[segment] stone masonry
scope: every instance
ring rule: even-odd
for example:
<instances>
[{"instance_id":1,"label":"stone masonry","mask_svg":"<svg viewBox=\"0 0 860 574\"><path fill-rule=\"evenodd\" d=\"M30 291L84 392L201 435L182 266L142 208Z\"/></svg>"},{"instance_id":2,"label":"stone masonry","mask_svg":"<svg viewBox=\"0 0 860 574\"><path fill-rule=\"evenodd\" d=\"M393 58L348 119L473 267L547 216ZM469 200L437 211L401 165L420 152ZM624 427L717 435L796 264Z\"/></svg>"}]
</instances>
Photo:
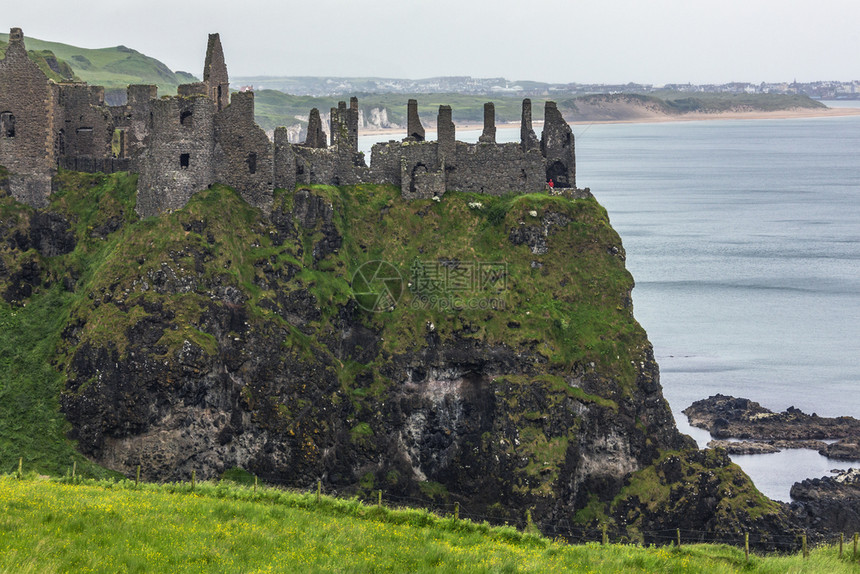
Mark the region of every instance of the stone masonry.
<instances>
[{"instance_id":1,"label":"stone masonry","mask_svg":"<svg viewBox=\"0 0 860 574\"><path fill-rule=\"evenodd\" d=\"M0 63L0 163L10 171L9 190L16 199L33 206L40 207L46 205L56 167L56 155L53 134L57 104L56 95L41 70L28 57L21 28L11 28L6 56Z\"/></svg>"},{"instance_id":2,"label":"stone masonry","mask_svg":"<svg viewBox=\"0 0 860 574\"><path fill-rule=\"evenodd\" d=\"M156 86L128 86L126 105L106 106L103 88L82 83L53 83L28 58L21 30L13 27L5 59L0 60L0 164L9 171L8 190L19 200L33 206L46 206L56 168L93 172L133 171L139 173L137 211L143 218L182 208L194 193L218 182L233 187L250 204L265 211L271 209L274 189L311 184L346 185L365 183L397 184L406 199L433 198L453 190L495 195L544 191L550 178L557 188L575 187L575 158L573 133L553 102L546 102L543 134L539 143L532 129L531 100L523 100L520 143L496 143L495 110L492 101L484 105L484 130L476 145L457 141L451 106L439 106L436 141L426 141L416 99L407 103L407 138L374 145L369 168L358 146L359 106L355 97L331 109L329 146L317 108L310 111L306 141L302 144L289 143L286 128L276 128L273 143L254 121L254 93L248 92L229 93L229 78L219 34L209 34L202 82L180 85L177 95L158 98Z\"/></svg>"}]
</instances>

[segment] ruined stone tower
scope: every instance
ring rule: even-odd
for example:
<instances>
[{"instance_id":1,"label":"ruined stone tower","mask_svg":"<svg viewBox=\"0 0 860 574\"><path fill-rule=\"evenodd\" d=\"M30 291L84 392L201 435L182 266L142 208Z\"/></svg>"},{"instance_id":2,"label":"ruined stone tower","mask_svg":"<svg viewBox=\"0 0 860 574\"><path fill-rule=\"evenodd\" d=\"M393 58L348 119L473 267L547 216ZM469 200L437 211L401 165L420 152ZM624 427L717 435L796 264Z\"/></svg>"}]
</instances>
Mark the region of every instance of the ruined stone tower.
<instances>
[{"instance_id":1,"label":"ruined stone tower","mask_svg":"<svg viewBox=\"0 0 860 574\"><path fill-rule=\"evenodd\" d=\"M320 114L318 108L312 108L309 115L306 139L304 143L305 146L313 148L327 148L326 136L322 129L322 124Z\"/></svg>"},{"instance_id":2,"label":"ruined stone tower","mask_svg":"<svg viewBox=\"0 0 860 574\"><path fill-rule=\"evenodd\" d=\"M522 103L521 128L521 146L524 152L531 149L535 149L540 146L533 128L532 121L532 104L530 99L526 98Z\"/></svg>"},{"instance_id":3,"label":"ruined stone tower","mask_svg":"<svg viewBox=\"0 0 860 574\"><path fill-rule=\"evenodd\" d=\"M546 180L552 179L556 188L575 188L575 160L574 139L572 131L560 113L555 102L547 101L545 105L545 114L544 125L540 145L541 151L546 160Z\"/></svg>"},{"instance_id":4,"label":"ruined stone tower","mask_svg":"<svg viewBox=\"0 0 860 574\"><path fill-rule=\"evenodd\" d=\"M205 188L215 182L214 143L214 121L215 109L209 97L199 95L187 97L170 97L150 101L149 142L140 164L141 169L138 184L137 212L143 217L153 216L183 207L194 193Z\"/></svg>"},{"instance_id":5,"label":"ruined stone tower","mask_svg":"<svg viewBox=\"0 0 860 574\"><path fill-rule=\"evenodd\" d=\"M418 104L416 99L409 99L407 105L407 139L411 141L416 141L421 142L425 140L425 130L421 123L418 113Z\"/></svg>"},{"instance_id":6,"label":"ruined stone tower","mask_svg":"<svg viewBox=\"0 0 860 574\"><path fill-rule=\"evenodd\" d=\"M35 207L45 206L51 190L51 180L55 172L56 160L53 132L55 119L56 99L45 75L28 57L21 28L11 28L9 42L4 59L0 61L0 163L10 171L9 190L16 199Z\"/></svg>"},{"instance_id":7,"label":"ruined stone tower","mask_svg":"<svg viewBox=\"0 0 860 574\"><path fill-rule=\"evenodd\" d=\"M204 68L203 80L207 87L208 91L208 95L215 104L216 110L219 111L226 107L229 102L229 79L219 34L209 34L209 37Z\"/></svg>"},{"instance_id":8,"label":"ruined stone tower","mask_svg":"<svg viewBox=\"0 0 860 574\"><path fill-rule=\"evenodd\" d=\"M496 143L495 111L493 102L488 102L484 104L483 122L484 121L482 134L479 138L479 142L486 143Z\"/></svg>"}]
</instances>

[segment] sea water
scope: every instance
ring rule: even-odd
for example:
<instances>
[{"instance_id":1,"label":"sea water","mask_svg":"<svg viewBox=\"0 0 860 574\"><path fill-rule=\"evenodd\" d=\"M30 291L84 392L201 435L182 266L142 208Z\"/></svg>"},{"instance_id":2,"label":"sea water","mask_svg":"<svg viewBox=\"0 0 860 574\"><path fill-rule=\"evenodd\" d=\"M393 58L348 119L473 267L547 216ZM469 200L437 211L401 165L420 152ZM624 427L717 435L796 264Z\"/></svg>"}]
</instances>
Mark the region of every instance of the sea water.
<instances>
[{"instance_id":1,"label":"sea water","mask_svg":"<svg viewBox=\"0 0 860 574\"><path fill-rule=\"evenodd\" d=\"M777 412L792 406L823 416L860 415L860 116L822 118L575 125L578 187L588 187L606 210L626 249L628 268L637 282L633 294L635 316L647 331L660 366L662 386L680 428L704 447L710 437L707 432L691 428L681 411L694 401L719 393L749 398ZM810 450L786 450L779 454L732 456L768 497L788 501L791 484L802 479L827 475L832 468L847 468L851 463L829 460ZM498 141L518 141L519 127L498 129ZM460 131L457 135L460 141L476 141L481 131Z\"/></svg>"}]
</instances>

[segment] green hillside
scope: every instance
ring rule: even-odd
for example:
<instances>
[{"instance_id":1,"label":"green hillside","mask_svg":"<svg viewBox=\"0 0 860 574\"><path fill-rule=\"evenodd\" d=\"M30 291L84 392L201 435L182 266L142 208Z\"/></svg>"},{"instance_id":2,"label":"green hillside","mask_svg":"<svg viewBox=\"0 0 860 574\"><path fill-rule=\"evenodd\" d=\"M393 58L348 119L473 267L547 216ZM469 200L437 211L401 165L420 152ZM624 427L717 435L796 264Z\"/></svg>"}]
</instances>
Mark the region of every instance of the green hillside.
<instances>
[{"instance_id":1,"label":"green hillside","mask_svg":"<svg viewBox=\"0 0 860 574\"><path fill-rule=\"evenodd\" d=\"M856 572L849 549L840 559L836 546L820 546L806 559L798 555L745 557L742 549L723 545L695 545L652 547L617 544L570 545L506 527L492 527L450 517L442 518L422 510L395 510L327 497L219 482L191 484L135 485L133 481L81 483L73 479L47 481L30 474L21 479L0 475L0 572L21 573L84 572L316 572L649 572L720 573L747 572L775 573L796 572L818 573Z\"/></svg>"},{"instance_id":2,"label":"green hillside","mask_svg":"<svg viewBox=\"0 0 860 574\"><path fill-rule=\"evenodd\" d=\"M25 36L25 44L28 50L39 52L50 51L54 56L67 64L78 78L92 85L104 86L107 91L124 91L129 84L158 84L159 94L175 94L178 84L195 81L192 75L181 72L175 73L159 61L124 46L96 49L81 48L61 43L45 41ZM5 53L5 48L8 42L8 34L0 34L0 52Z\"/></svg>"}]
</instances>

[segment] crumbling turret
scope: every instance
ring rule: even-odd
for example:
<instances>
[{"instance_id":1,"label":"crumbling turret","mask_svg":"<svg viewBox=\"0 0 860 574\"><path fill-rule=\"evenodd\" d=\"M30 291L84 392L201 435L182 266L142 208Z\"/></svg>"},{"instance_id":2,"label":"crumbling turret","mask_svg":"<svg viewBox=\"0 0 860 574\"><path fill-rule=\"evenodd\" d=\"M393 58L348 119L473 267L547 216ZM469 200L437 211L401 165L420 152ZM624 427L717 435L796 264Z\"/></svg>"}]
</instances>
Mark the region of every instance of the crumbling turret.
<instances>
[{"instance_id":1,"label":"crumbling turret","mask_svg":"<svg viewBox=\"0 0 860 574\"><path fill-rule=\"evenodd\" d=\"M521 132L521 147L524 152L532 149L536 149L540 146L532 125L532 107L531 100L527 98L522 101Z\"/></svg>"},{"instance_id":2,"label":"crumbling turret","mask_svg":"<svg viewBox=\"0 0 860 574\"><path fill-rule=\"evenodd\" d=\"M409 99L407 105L407 140L421 142L425 140L425 130L422 125L418 113L418 104L416 99Z\"/></svg>"},{"instance_id":3,"label":"crumbling turret","mask_svg":"<svg viewBox=\"0 0 860 574\"><path fill-rule=\"evenodd\" d=\"M446 105L440 105L437 120L437 136L439 151L439 155L443 157L452 155L454 151L456 142L455 126L452 119L452 110L450 106Z\"/></svg>"},{"instance_id":4,"label":"crumbling turret","mask_svg":"<svg viewBox=\"0 0 860 574\"><path fill-rule=\"evenodd\" d=\"M322 124L320 114L318 108L313 108L310 112L307 130L307 135L304 144L306 147L323 149L327 147L326 136L322 129Z\"/></svg>"},{"instance_id":5,"label":"crumbling turret","mask_svg":"<svg viewBox=\"0 0 860 574\"><path fill-rule=\"evenodd\" d=\"M229 79L219 34L215 33L209 35L208 43L204 68L203 80L208 89L208 94L210 98L215 104L216 110L219 111L226 107L229 103Z\"/></svg>"},{"instance_id":6,"label":"crumbling turret","mask_svg":"<svg viewBox=\"0 0 860 574\"><path fill-rule=\"evenodd\" d=\"M575 167L574 138L571 128L564 120L555 102L547 101L545 105L545 114L544 125L540 145L542 154L546 160L546 180L552 179L556 188L568 188L575 187Z\"/></svg>"},{"instance_id":7,"label":"crumbling turret","mask_svg":"<svg viewBox=\"0 0 860 574\"><path fill-rule=\"evenodd\" d=\"M494 105L491 101L484 104L483 125L483 130L482 134L479 138L479 142L486 143L496 143L496 138L495 115Z\"/></svg>"}]
</instances>

